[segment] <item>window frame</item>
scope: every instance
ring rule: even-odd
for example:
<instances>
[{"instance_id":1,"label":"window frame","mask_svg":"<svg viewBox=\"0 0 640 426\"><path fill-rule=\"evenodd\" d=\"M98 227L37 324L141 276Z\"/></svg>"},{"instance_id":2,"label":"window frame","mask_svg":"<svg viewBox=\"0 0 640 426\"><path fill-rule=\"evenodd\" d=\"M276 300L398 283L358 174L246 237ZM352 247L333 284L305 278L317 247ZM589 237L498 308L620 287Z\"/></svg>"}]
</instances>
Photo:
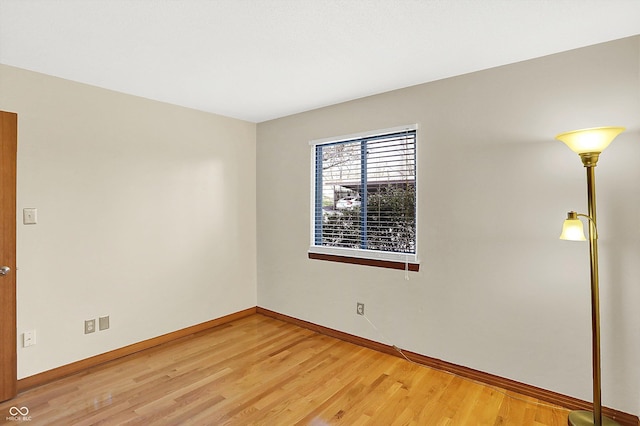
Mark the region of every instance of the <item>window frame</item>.
<instances>
[{"instance_id":1,"label":"window frame","mask_svg":"<svg viewBox=\"0 0 640 426\"><path fill-rule=\"evenodd\" d=\"M418 244L418 220L419 216L418 207L419 203L418 184L418 124L406 125L346 135L313 140L309 142L311 149L311 179L310 202L310 242L307 256L311 259L332 261L415 271L419 271ZM355 142L360 139L382 136L403 132L414 132L414 147L415 162L414 166L415 204L415 230L414 253L405 253L329 246L317 245L316 224L316 201L318 196L322 197L322 189L317 187L317 177L316 173L317 161L317 146L322 145L328 145L342 143Z\"/></svg>"}]
</instances>

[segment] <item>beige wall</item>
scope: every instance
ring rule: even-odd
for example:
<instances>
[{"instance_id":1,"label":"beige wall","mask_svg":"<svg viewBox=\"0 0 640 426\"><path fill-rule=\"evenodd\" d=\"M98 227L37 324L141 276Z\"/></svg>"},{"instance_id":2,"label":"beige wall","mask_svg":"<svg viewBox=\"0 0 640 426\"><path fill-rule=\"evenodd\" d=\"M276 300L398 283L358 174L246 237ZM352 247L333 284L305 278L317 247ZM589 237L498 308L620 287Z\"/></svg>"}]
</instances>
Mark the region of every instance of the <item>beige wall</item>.
<instances>
[{"instance_id":1,"label":"beige wall","mask_svg":"<svg viewBox=\"0 0 640 426\"><path fill-rule=\"evenodd\" d=\"M557 240L567 210L586 210L585 173L579 158L553 136L563 131L606 125L622 125L628 128L603 154L597 169L600 235L603 366L603 402L608 406L635 414L640 413L640 284L640 189L640 36L404 89L259 124L257 150L258 238L258 306L339 330L590 401L591 395L590 320L588 245ZM404 272L307 259L310 230L311 140L407 124L419 124L419 254L422 269L405 280ZM368 322L355 314L356 301L365 302Z\"/></svg>"},{"instance_id":2,"label":"beige wall","mask_svg":"<svg viewBox=\"0 0 640 426\"><path fill-rule=\"evenodd\" d=\"M255 124L143 99L6 66L0 66L0 109L19 113L18 182L18 333L33 329L37 330L37 345L18 349L19 378L232 313L256 305L255 152ZM83 320L110 314L111 329L84 336ZM21 225L22 208L38 207L38 225Z\"/></svg>"}]
</instances>

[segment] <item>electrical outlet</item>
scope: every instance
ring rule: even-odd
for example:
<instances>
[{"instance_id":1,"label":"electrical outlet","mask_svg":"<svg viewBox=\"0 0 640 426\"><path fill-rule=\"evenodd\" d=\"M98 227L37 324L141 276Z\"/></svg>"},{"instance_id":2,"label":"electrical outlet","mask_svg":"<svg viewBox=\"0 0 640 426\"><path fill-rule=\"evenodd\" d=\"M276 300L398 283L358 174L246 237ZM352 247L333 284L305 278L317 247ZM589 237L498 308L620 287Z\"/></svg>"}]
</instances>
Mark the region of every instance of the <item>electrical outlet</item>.
<instances>
[{"instance_id":1,"label":"electrical outlet","mask_svg":"<svg viewBox=\"0 0 640 426\"><path fill-rule=\"evenodd\" d=\"M103 317L99 317L99 323L98 328L99 326L99 331L103 331L104 330L109 329L110 324L109 323L109 316L105 316Z\"/></svg>"},{"instance_id":2,"label":"electrical outlet","mask_svg":"<svg viewBox=\"0 0 640 426\"><path fill-rule=\"evenodd\" d=\"M33 224L37 224L37 209L35 208L24 208L23 211L23 224L28 225Z\"/></svg>"},{"instance_id":3,"label":"electrical outlet","mask_svg":"<svg viewBox=\"0 0 640 426\"><path fill-rule=\"evenodd\" d=\"M25 331L23 334L23 347L28 347L36 344L36 331L34 330L28 330L30 331Z\"/></svg>"},{"instance_id":4,"label":"electrical outlet","mask_svg":"<svg viewBox=\"0 0 640 426\"><path fill-rule=\"evenodd\" d=\"M364 303L358 302L357 303L357 314L363 316L364 314Z\"/></svg>"},{"instance_id":5,"label":"electrical outlet","mask_svg":"<svg viewBox=\"0 0 640 426\"><path fill-rule=\"evenodd\" d=\"M95 332L95 319L90 319L92 320L85 320L84 325L84 333L87 334Z\"/></svg>"}]
</instances>

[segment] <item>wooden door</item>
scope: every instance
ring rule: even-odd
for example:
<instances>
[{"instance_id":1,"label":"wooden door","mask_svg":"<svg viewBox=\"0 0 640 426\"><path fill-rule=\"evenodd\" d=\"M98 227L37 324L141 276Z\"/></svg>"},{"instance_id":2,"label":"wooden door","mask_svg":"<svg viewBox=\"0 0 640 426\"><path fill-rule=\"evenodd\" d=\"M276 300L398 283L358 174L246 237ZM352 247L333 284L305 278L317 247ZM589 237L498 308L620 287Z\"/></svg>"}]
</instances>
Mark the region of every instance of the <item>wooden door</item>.
<instances>
[{"instance_id":1,"label":"wooden door","mask_svg":"<svg viewBox=\"0 0 640 426\"><path fill-rule=\"evenodd\" d=\"M16 319L16 171L17 149L17 114L0 111L0 402L15 397L17 390L17 352Z\"/></svg>"}]
</instances>

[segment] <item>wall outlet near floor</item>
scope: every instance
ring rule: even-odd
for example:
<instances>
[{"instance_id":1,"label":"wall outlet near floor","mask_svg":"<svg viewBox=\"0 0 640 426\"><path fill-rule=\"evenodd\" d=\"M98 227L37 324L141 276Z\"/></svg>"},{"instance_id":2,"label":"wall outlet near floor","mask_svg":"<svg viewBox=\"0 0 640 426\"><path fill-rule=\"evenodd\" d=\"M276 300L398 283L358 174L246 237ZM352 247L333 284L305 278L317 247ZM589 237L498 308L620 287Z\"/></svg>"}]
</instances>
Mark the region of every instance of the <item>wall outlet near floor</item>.
<instances>
[{"instance_id":1,"label":"wall outlet near floor","mask_svg":"<svg viewBox=\"0 0 640 426\"><path fill-rule=\"evenodd\" d=\"M358 302L357 303L357 311L356 311L358 315L364 315L364 303Z\"/></svg>"},{"instance_id":2,"label":"wall outlet near floor","mask_svg":"<svg viewBox=\"0 0 640 426\"><path fill-rule=\"evenodd\" d=\"M36 331L34 330L28 330L30 331L25 331L23 334L23 347L28 347L36 344Z\"/></svg>"},{"instance_id":3,"label":"wall outlet near floor","mask_svg":"<svg viewBox=\"0 0 640 426\"><path fill-rule=\"evenodd\" d=\"M27 225L36 224L37 224L37 209L35 208L24 208L23 211L23 224Z\"/></svg>"},{"instance_id":4,"label":"wall outlet near floor","mask_svg":"<svg viewBox=\"0 0 640 426\"><path fill-rule=\"evenodd\" d=\"M104 317L99 317L99 326L98 324L99 331L103 331L104 330L109 329L109 316L102 316Z\"/></svg>"},{"instance_id":5,"label":"wall outlet near floor","mask_svg":"<svg viewBox=\"0 0 640 426\"><path fill-rule=\"evenodd\" d=\"M90 319L92 320L85 320L84 325L84 334L87 334L95 332L95 319Z\"/></svg>"}]
</instances>

